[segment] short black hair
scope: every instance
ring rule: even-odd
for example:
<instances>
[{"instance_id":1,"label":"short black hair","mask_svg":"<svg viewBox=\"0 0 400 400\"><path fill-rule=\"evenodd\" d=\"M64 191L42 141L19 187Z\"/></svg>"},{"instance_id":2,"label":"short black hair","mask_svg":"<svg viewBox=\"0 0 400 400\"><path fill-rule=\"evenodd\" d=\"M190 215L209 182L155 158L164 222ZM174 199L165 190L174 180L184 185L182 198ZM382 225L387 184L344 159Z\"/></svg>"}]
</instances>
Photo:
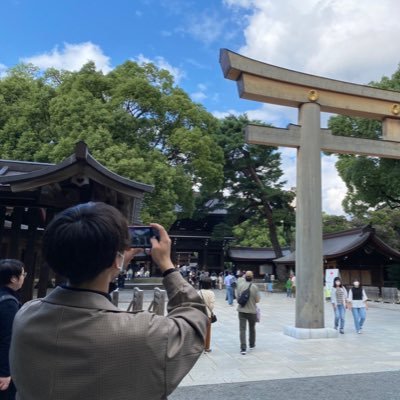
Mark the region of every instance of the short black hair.
<instances>
[{"instance_id":1,"label":"short black hair","mask_svg":"<svg viewBox=\"0 0 400 400\"><path fill-rule=\"evenodd\" d=\"M24 264L20 261L16 259L1 259L0 262L0 286L4 286L9 284L10 283L12 278L15 277L19 278L21 275L24 269Z\"/></svg>"},{"instance_id":2,"label":"short black hair","mask_svg":"<svg viewBox=\"0 0 400 400\"><path fill-rule=\"evenodd\" d=\"M211 279L209 277L205 277L202 281L201 284L202 282L202 289L211 289Z\"/></svg>"},{"instance_id":3,"label":"short black hair","mask_svg":"<svg viewBox=\"0 0 400 400\"><path fill-rule=\"evenodd\" d=\"M122 252L129 247L129 238L128 225L124 216L115 208L104 203L89 202L69 208L59 213L50 223L44 232L43 241L43 255L45 260L54 271L67 279L73 284L78 284L92 280L104 270L111 266L118 252Z\"/></svg>"}]
</instances>

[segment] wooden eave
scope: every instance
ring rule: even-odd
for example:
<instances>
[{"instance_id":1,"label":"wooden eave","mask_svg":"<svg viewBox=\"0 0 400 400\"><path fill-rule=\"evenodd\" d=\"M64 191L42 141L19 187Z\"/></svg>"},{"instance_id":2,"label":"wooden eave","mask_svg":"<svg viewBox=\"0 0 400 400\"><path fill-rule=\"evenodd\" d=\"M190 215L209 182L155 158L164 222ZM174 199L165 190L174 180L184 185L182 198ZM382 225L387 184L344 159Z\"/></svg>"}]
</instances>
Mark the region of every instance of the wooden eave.
<instances>
[{"instance_id":1,"label":"wooden eave","mask_svg":"<svg viewBox=\"0 0 400 400\"><path fill-rule=\"evenodd\" d=\"M76 146L75 153L60 163L58 164L49 164L14 162L13 166L21 167L21 173L13 175L4 176L0 176L0 185L8 185L12 192L32 191L40 187L54 183L63 181L74 176L81 174L86 176L96 182L126 195L137 197L142 197L145 192L152 192L154 188L152 186L130 180L112 172L101 164L94 158L89 153L87 146L84 142L79 142ZM29 168L28 163L35 169L24 173L23 168ZM3 161L3 166L5 165L5 161Z\"/></svg>"}]
</instances>

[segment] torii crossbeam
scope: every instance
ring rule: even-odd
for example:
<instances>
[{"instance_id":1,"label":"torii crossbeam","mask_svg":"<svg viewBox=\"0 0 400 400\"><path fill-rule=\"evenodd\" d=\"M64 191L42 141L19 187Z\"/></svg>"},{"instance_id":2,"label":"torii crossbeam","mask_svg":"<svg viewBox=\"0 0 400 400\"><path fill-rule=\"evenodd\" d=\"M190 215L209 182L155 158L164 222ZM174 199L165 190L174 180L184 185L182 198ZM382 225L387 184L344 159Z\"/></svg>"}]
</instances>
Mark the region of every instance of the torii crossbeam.
<instances>
[{"instance_id":1,"label":"torii crossbeam","mask_svg":"<svg viewBox=\"0 0 400 400\"><path fill-rule=\"evenodd\" d=\"M311 75L285 69L250 59L222 48L220 55L220 62L225 78L237 81L240 97L267 103L296 107L300 110L298 125L290 125L288 130L255 125L249 125L246 129L246 139L248 143L273 146L293 147L297 149L296 250L296 314L295 327L285 327L285 333L298 338L336 337L338 332L324 328L322 232L321 179L321 151L350 154L356 154L386 158L400 159L400 93ZM373 140L332 135L329 130L320 128L320 111L377 119L383 123L383 140Z\"/></svg>"}]
</instances>

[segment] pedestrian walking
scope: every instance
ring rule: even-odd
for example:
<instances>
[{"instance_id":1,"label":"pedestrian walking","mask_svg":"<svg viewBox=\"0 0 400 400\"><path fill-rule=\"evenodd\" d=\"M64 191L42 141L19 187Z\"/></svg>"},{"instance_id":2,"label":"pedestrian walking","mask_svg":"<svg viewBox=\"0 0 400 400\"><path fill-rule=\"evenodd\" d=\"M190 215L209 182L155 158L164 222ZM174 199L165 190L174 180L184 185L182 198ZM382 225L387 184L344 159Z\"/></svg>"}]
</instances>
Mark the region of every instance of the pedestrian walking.
<instances>
[{"instance_id":1,"label":"pedestrian walking","mask_svg":"<svg viewBox=\"0 0 400 400\"><path fill-rule=\"evenodd\" d=\"M267 293L272 294L273 292L273 283L271 277L272 276L267 273L265 273L264 279L266 295Z\"/></svg>"},{"instance_id":2,"label":"pedestrian walking","mask_svg":"<svg viewBox=\"0 0 400 400\"><path fill-rule=\"evenodd\" d=\"M339 329L340 333L344 335L345 317L345 313L347 306L347 298L348 296L347 291L343 285L340 278L336 277L334 280L333 285L331 292L331 301L333 308L335 317L334 318L334 329Z\"/></svg>"},{"instance_id":3,"label":"pedestrian walking","mask_svg":"<svg viewBox=\"0 0 400 400\"><path fill-rule=\"evenodd\" d=\"M223 285L224 281L223 272L221 272L218 276L218 289L221 290L223 289Z\"/></svg>"},{"instance_id":4,"label":"pedestrian walking","mask_svg":"<svg viewBox=\"0 0 400 400\"><path fill-rule=\"evenodd\" d=\"M291 297L295 298L296 296L296 277L293 273L291 276L292 285L291 290Z\"/></svg>"},{"instance_id":5,"label":"pedestrian walking","mask_svg":"<svg viewBox=\"0 0 400 400\"><path fill-rule=\"evenodd\" d=\"M364 289L363 289L358 280L353 281L353 287L349 291L348 298L349 306L352 312L354 320L355 329L358 334L361 334L366 318L366 311L368 308L367 301L368 299Z\"/></svg>"},{"instance_id":6,"label":"pedestrian walking","mask_svg":"<svg viewBox=\"0 0 400 400\"><path fill-rule=\"evenodd\" d=\"M210 276L212 289L216 289L217 284L217 280L218 278L216 273L214 272L212 272Z\"/></svg>"},{"instance_id":7,"label":"pedestrian walking","mask_svg":"<svg viewBox=\"0 0 400 400\"><path fill-rule=\"evenodd\" d=\"M291 298L292 296L292 282L291 277L289 277L285 284L286 292L288 298Z\"/></svg>"},{"instance_id":8,"label":"pedestrian walking","mask_svg":"<svg viewBox=\"0 0 400 400\"><path fill-rule=\"evenodd\" d=\"M225 277L224 282L226 289L226 294L228 303L231 307L233 305L234 293L234 289L236 286L236 279L231 271L229 271L227 276Z\"/></svg>"},{"instance_id":9,"label":"pedestrian walking","mask_svg":"<svg viewBox=\"0 0 400 400\"><path fill-rule=\"evenodd\" d=\"M257 309L256 305L260 300L258 287L252 283L254 276L252 271L246 271L244 278L245 282L238 287L238 308L237 308L239 320L240 340L240 351L242 355L246 355L247 348L246 333L247 323L249 326L249 349L252 350L256 347L256 332L255 327L257 320ZM247 300L243 305L242 298L246 289L250 292Z\"/></svg>"}]
</instances>

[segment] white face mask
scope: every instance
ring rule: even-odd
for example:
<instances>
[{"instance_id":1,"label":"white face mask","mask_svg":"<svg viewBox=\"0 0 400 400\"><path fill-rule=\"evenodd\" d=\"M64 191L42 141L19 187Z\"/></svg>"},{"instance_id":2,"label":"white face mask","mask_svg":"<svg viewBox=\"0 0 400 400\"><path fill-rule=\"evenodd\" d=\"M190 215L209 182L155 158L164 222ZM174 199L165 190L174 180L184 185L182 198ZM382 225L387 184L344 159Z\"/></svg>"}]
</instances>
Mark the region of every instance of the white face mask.
<instances>
[{"instance_id":1,"label":"white face mask","mask_svg":"<svg viewBox=\"0 0 400 400\"><path fill-rule=\"evenodd\" d=\"M358 283L357 281L353 283L355 287L359 287L359 281Z\"/></svg>"},{"instance_id":2,"label":"white face mask","mask_svg":"<svg viewBox=\"0 0 400 400\"><path fill-rule=\"evenodd\" d=\"M122 259L121 263L118 268L120 270L118 271L123 271L124 265L124 253L118 252L117 251L117 255L119 255Z\"/></svg>"}]
</instances>

